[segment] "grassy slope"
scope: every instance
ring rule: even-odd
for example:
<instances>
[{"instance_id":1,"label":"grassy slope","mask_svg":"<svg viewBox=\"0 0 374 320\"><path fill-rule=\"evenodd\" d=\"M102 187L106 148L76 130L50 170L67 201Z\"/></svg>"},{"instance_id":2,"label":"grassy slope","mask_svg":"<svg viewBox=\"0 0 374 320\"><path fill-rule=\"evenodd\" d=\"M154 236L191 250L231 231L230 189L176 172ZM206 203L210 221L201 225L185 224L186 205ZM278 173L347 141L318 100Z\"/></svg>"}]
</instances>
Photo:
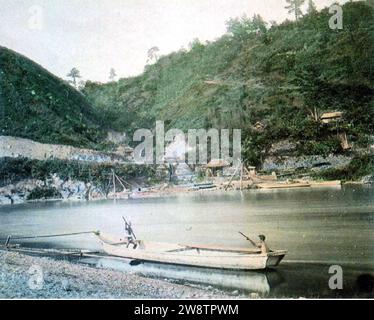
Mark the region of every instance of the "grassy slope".
<instances>
[{"instance_id":1,"label":"grassy slope","mask_svg":"<svg viewBox=\"0 0 374 320\"><path fill-rule=\"evenodd\" d=\"M102 133L97 124L97 117L92 108L83 95L61 80L30 60L21 55L3 47L0 47L0 134L29 138L40 142L66 144L77 146L93 146L99 141Z\"/></svg>"},{"instance_id":2,"label":"grassy slope","mask_svg":"<svg viewBox=\"0 0 374 320\"><path fill-rule=\"evenodd\" d=\"M328 23L331 16L326 9L321 12L308 15L297 23L291 22L265 29L257 22L247 19L231 24L230 32L214 42L205 44L195 41L189 50L182 50L163 57L155 64L147 67L144 73L140 76L104 85L89 82L84 91L89 100L103 115L102 124L132 134L134 130L143 127L153 128L155 120L165 120L168 126L185 129L210 127L223 128L243 128L245 160L258 164L261 160L261 154L268 149L272 142L285 138L299 142L298 154L327 154L331 152L342 153L336 138L336 128L325 127L313 122L309 112L315 108L320 112L339 110L345 111L347 120L342 124L351 140L362 146L366 145L366 135L374 133L373 83L374 79L374 9L363 2L345 4L344 9L344 30L329 30ZM267 126L264 132L253 131L253 125L260 120ZM206 79L221 81L220 85L205 84Z\"/></svg>"}]
</instances>

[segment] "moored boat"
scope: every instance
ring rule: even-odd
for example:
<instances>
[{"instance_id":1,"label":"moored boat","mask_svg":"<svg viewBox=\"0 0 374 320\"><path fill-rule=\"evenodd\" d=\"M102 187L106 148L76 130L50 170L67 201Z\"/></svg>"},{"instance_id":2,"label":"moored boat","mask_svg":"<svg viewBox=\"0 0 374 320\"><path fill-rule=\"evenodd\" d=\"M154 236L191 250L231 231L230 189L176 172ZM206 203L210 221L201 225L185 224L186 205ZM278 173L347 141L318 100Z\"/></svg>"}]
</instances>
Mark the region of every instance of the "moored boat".
<instances>
[{"instance_id":1,"label":"moored boat","mask_svg":"<svg viewBox=\"0 0 374 320\"><path fill-rule=\"evenodd\" d=\"M125 238L113 237L98 232L96 235L99 239L105 252L109 255L136 260L156 262L170 264L211 268L241 270L259 270L277 266L288 252L284 250L277 250L266 253L262 253L260 249L227 248L223 247L202 246L175 244L156 242L149 242L141 240L135 240L129 241Z\"/></svg>"},{"instance_id":2,"label":"moored boat","mask_svg":"<svg viewBox=\"0 0 374 320\"><path fill-rule=\"evenodd\" d=\"M310 181L311 187L336 187L340 188L342 184L340 180L335 180L333 181Z\"/></svg>"},{"instance_id":3,"label":"moored boat","mask_svg":"<svg viewBox=\"0 0 374 320\"><path fill-rule=\"evenodd\" d=\"M257 184L257 187L261 189L278 189L297 188L306 188L311 187L311 184L309 182L301 183L302 182L286 183L283 182L279 183L265 183Z\"/></svg>"}]
</instances>

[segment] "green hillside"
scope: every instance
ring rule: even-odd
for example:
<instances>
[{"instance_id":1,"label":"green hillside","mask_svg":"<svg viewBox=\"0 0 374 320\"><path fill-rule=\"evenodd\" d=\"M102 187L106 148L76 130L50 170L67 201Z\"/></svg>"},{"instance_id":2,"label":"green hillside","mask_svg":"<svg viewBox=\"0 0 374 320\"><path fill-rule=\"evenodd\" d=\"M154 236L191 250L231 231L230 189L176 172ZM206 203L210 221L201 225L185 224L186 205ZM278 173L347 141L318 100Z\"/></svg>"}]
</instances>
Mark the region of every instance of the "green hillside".
<instances>
[{"instance_id":1,"label":"green hillside","mask_svg":"<svg viewBox=\"0 0 374 320\"><path fill-rule=\"evenodd\" d=\"M4 47L0 47L0 134L29 138L40 142L66 144L77 146L93 146L99 141L103 133L97 124L97 117L84 96L66 83L27 58Z\"/></svg>"},{"instance_id":2,"label":"green hillside","mask_svg":"<svg viewBox=\"0 0 374 320\"><path fill-rule=\"evenodd\" d=\"M215 42L203 44L196 40L192 42L190 47L160 58L154 65L147 66L142 75L107 84L88 83L84 91L88 99L102 115L101 124L132 134L134 130L144 127L153 128L155 120L164 120L168 127L183 128L243 128L245 161L259 165L262 156L273 142L288 138L298 143L298 154L326 154L343 152L336 137L336 126L324 126L312 116L327 111L344 111L344 121L340 126L356 146L365 147L368 143L368 136L374 133L374 105L373 101L374 65L374 8L365 2L351 2L344 5L344 30L330 30L328 23L331 16L326 9L306 15L297 22L286 21L280 25L268 25L259 16L228 21L228 32ZM264 130L255 129L259 122Z\"/></svg>"}]
</instances>

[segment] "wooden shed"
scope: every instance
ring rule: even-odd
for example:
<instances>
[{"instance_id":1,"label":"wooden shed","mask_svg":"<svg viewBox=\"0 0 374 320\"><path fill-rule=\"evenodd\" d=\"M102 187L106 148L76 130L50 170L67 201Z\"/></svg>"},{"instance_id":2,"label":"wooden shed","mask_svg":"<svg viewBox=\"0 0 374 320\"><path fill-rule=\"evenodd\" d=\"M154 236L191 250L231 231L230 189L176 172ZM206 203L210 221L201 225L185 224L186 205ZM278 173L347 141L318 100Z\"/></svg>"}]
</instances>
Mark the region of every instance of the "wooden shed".
<instances>
[{"instance_id":1,"label":"wooden shed","mask_svg":"<svg viewBox=\"0 0 374 320\"><path fill-rule=\"evenodd\" d=\"M226 167L229 167L230 165L231 164L227 161L222 159L212 159L206 166L211 175L215 176L217 175L217 171L221 171L222 170Z\"/></svg>"},{"instance_id":2,"label":"wooden shed","mask_svg":"<svg viewBox=\"0 0 374 320\"><path fill-rule=\"evenodd\" d=\"M222 169L222 168L230 166L230 163L225 160L221 159L212 159L206 166L208 167L206 168L217 169Z\"/></svg>"},{"instance_id":3,"label":"wooden shed","mask_svg":"<svg viewBox=\"0 0 374 320\"><path fill-rule=\"evenodd\" d=\"M329 123L338 121L342 119L343 117L343 112L338 111L336 112L331 112L323 113L320 118L322 123Z\"/></svg>"}]
</instances>

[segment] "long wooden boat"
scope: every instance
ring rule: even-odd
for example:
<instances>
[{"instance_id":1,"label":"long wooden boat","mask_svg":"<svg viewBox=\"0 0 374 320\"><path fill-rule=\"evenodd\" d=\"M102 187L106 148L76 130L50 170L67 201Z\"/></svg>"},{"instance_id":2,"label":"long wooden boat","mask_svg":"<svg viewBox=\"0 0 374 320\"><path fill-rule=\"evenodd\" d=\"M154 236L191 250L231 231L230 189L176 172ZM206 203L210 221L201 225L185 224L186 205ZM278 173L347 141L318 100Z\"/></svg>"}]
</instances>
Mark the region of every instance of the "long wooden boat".
<instances>
[{"instance_id":1,"label":"long wooden boat","mask_svg":"<svg viewBox=\"0 0 374 320\"><path fill-rule=\"evenodd\" d=\"M341 185L342 185L340 180L336 180L334 181L310 181L311 187L341 187Z\"/></svg>"},{"instance_id":2,"label":"long wooden boat","mask_svg":"<svg viewBox=\"0 0 374 320\"><path fill-rule=\"evenodd\" d=\"M278 189L297 188L304 188L311 187L311 184L307 182L305 183L296 182L294 183L265 183L257 184L257 187L261 189Z\"/></svg>"},{"instance_id":3,"label":"long wooden boat","mask_svg":"<svg viewBox=\"0 0 374 320\"><path fill-rule=\"evenodd\" d=\"M206 246L197 246L156 242L150 242L139 240L135 240L136 246L126 240L98 233L96 235L99 239L105 252L109 255L137 260L164 263L168 264L192 266L223 269L240 270L259 270L277 266L288 252L284 250L278 250L263 254L259 249L225 248Z\"/></svg>"}]
</instances>

